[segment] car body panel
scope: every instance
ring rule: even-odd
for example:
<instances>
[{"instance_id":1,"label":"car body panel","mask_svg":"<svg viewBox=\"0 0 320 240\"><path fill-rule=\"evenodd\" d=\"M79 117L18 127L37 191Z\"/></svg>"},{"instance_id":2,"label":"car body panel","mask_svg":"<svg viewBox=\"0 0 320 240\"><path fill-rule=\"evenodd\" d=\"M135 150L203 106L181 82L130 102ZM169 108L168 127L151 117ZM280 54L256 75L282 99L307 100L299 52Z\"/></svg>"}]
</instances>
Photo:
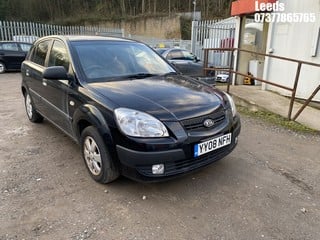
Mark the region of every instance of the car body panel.
<instances>
[{"instance_id":1,"label":"car body panel","mask_svg":"<svg viewBox=\"0 0 320 240\"><path fill-rule=\"evenodd\" d=\"M200 87L199 82L187 77L181 76L177 76L173 77L155 77L143 79L117 81L101 83L92 83L87 85L91 87L107 98L111 98L120 105L119 106L145 111L163 121L173 121L191 118L195 116L208 114L213 109L219 106L221 99L216 93L218 92L205 84Z\"/></svg>"}]
</instances>

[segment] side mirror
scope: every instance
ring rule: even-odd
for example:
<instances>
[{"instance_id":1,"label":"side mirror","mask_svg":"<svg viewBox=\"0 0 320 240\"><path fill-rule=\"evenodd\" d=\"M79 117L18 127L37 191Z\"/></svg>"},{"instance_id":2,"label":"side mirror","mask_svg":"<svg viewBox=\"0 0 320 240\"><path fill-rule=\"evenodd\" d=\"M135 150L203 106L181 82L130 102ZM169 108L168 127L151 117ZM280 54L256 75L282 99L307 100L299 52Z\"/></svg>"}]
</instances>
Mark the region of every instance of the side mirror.
<instances>
[{"instance_id":1,"label":"side mirror","mask_svg":"<svg viewBox=\"0 0 320 240\"><path fill-rule=\"evenodd\" d=\"M51 66L53 67L49 67L44 70L43 75L42 73L43 78L51 80L68 80L68 75L66 69L62 66Z\"/></svg>"}]
</instances>

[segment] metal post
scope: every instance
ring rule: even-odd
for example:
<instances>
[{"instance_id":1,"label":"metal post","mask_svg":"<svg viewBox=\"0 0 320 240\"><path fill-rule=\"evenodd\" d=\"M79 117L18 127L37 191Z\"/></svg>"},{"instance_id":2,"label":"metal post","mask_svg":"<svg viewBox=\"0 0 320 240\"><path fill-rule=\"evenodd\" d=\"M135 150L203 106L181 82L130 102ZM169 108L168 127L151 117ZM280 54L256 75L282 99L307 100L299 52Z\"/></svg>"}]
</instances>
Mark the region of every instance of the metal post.
<instances>
[{"instance_id":1,"label":"metal post","mask_svg":"<svg viewBox=\"0 0 320 240\"><path fill-rule=\"evenodd\" d=\"M300 62L299 61L297 68L297 70L294 84L291 98L289 109L288 115L288 119L291 120L292 113L294 101L295 99L297 88L298 83L300 75L302 63Z\"/></svg>"},{"instance_id":2,"label":"metal post","mask_svg":"<svg viewBox=\"0 0 320 240\"><path fill-rule=\"evenodd\" d=\"M193 54L197 54L195 53L197 38L198 26L198 22L196 21L192 21L192 25L191 40L191 51Z\"/></svg>"},{"instance_id":3,"label":"metal post","mask_svg":"<svg viewBox=\"0 0 320 240\"><path fill-rule=\"evenodd\" d=\"M234 62L233 64L234 58L234 49L232 49L231 54L230 64L229 69L229 78L227 86L227 93L229 93L230 89L230 84L232 83L233 75L233 66Z\"/></svg>"},{"instance_id":4,"label":"metal post","mask_svg":"<svg viewBox=\"0 0 320 240\"><path fill-rule=\"evenodd\" d=\"M203 75L206 76L207 76L207 70L205 70L208 66L208 52L209 50L208 49L204 49L204 62Z\"/></svg>"},{"instance_id":5,"label":"metal post","mask_svg":"<svg viewBox=\"0 0 320 240\"><path fill-rule=\"evenodd\" d=\"M193 3L194 7L193 14L193 19L195 22L196 18L196 0L194 0Z\"/></svg>"},{"instance_id":6,"label":"metal post","mask_svg":"<svg viewBox=\"0 0 320 240\"><path fill-rule=\"evenodd\" d=\"M303 105L300 110L296 113L292 120L294 120L295 121L301 113L305 108L305 107L309 105L309 104L312 100L314 96L318 93L320 89L320 85L319 85L312 94Z\"/></svg>"}]
</instances>

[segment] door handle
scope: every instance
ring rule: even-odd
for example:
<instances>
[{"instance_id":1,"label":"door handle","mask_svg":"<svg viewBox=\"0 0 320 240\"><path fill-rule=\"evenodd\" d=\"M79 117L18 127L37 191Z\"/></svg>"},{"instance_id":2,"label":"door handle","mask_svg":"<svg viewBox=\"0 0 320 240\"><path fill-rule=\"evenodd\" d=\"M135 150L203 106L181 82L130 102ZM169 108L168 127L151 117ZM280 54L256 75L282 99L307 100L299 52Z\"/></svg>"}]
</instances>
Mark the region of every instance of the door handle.
<instances>
[{"instance_id":1,"label":"door handle","mask_svg":"<svg viewBox=\"0 0 320 240\"><path fill-rule=\"evenodd\" d=\"M42 85L45 86L47 86L47 80L45 79L42 80Z\"/></svg>"}]
</instances>

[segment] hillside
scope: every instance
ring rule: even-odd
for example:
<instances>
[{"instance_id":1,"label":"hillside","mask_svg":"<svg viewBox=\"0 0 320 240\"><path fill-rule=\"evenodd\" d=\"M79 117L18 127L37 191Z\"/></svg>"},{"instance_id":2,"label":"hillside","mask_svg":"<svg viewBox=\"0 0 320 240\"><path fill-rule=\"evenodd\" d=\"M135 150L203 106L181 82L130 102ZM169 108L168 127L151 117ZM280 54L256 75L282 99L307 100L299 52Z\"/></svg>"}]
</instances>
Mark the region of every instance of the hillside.
<instances>
[{"instance_id":1,"label":"hillside","mask_svg":"<svg viewBox=\"0 0 320 240\"><path fill-rule=\"evenodd\" d=\"M122 20L129 20L135 18L147 17L168 16L181 12L192 12L194 9L194 0L67 0L69 1L61 0L0 0L0 20L31 21L60 24L78 24L88 22L92 23L111 20L115 21ZM232 0L196 0L196 11L201 11L202 19L210 19L228 16L230 7Z\"/></svg>"}]
</instances>

